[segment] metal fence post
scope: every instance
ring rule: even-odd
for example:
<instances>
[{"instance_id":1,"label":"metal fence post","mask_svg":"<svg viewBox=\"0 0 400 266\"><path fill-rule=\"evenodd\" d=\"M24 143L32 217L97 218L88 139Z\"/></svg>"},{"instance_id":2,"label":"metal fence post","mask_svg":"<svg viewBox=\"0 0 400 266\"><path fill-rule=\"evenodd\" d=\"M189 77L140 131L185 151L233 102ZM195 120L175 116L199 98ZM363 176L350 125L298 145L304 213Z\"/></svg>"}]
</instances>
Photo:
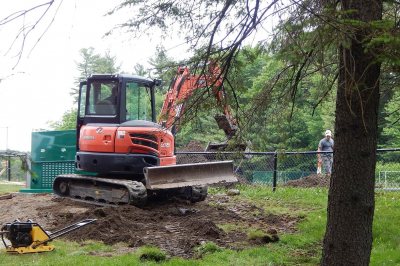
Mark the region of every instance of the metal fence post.
<instances>
[{"instance_id":1,"label":"metal fence post","mask_svg":"<svg viewBox=\"0 0 400 266\"><path fill-rule=\"evenodd\" d=\"M277 190L276 189L277 183L277 170L278 158L278 154L275 150L273 164L274 164L273 167L274 171L273 172L273 191Z\"/></svg>"},{"instance_id":2,"label":"metal fence post","mask_svg":"<svg viewBox=\"0 0 400 266\"><path fill-rule=\"evenodd\" d=\"M11 181L11 161L10 157L8 157L7 162L7 180L10 181Z\"/></svg>"}]
</instances>

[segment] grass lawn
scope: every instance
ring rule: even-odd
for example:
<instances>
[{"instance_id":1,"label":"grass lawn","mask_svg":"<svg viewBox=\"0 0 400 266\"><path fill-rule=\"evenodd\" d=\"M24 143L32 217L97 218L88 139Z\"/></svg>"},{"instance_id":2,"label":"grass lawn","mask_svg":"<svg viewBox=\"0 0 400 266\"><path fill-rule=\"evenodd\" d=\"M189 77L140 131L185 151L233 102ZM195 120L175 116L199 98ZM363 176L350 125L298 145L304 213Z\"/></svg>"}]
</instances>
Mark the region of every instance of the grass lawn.
<instances>
[{"instance_id":1,"label":"grass lawn","mask_svg":"<svg viewBox=\"0 0 400 266\"><path fill-rule=\"evenodd\" d=\"M21 189L25 187L21 185L10 184L6 184L0 183L0 195L9 193L13 192L17 192Z\"/></svg>"},{"instance_id":2,"label":"grass lawn","mask_svg":"<svg viewBox=\"0 0 400 266\"><path fill-rule=\"evenodd\" d=\"M233 199L240 201L251 201L263 208L267 213L293 216L301 218L297 233L290 234L280 234L280 241L253 248L237 251L220 248L212 243L208 243L198 248L200 258L188 260L177 258L165 258L165 254L157 248L151 247L144 247L129 253L120 252L128 247L121 245L109 246L91 241L82 243L69 242L57 240L51 243L57 247L55 251L47 253L26 255L10 255L0 250L0 265L7 265L318 265L321 255L321 246L326 224L326 212L327 190L316 188L309 189L299 188L278 188L275 193L271 192L271 188L263 186L239 186L241 194ZM400 265L400 238L398 221L400 220L400 192L376 192L376 206L373 231L374 235L374 240L371 261L371 265ZM212 189L211 193L220 193L224 190ZM0 185L0 193L5 190ZM220 228L229 228L226 224Z\"/></svg>"}]
</instances>

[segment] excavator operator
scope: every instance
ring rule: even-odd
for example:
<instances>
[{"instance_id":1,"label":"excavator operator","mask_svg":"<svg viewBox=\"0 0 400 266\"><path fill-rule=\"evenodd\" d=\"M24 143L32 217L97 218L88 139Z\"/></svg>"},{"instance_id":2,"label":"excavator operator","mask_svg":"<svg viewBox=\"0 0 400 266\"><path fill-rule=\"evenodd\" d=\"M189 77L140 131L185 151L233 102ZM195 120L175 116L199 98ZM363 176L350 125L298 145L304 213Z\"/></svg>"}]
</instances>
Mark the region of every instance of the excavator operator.
<instances>
[{"instance_id":1,"label":"excavator operator","mask_svg":"<svg viewBox=\"0 0 400 266\"><path fill-rule=\"evenodd\" d=\"M111 90L111 92L109 96L103 99L99 99L96 104L95 107L96 114L101 115L115 115L116 113L117 106L118 88L116 84L114 84Z\"/></svg>"}]
</instances>

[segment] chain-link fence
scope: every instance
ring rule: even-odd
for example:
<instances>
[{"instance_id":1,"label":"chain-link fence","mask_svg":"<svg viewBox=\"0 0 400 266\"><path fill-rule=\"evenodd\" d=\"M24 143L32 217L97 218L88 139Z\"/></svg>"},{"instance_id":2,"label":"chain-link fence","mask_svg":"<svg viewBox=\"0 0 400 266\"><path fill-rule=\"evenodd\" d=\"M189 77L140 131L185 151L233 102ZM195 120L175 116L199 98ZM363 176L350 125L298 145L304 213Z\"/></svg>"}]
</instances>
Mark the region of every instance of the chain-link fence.
<instances>
[{"instance_id":1,"label":"chain-link fence","mask_svg":"<svg viewBox=\"0 0 400 266\"><path fill-rule=\"evenodd\" d=\"M268 185L273 188L282 186L291 181L299 181L305 178L312 177L318 177L317 172L317 157L318 153L316 151L302 152L254 152L246 153L224 152L217 153L211 152L183 152L177 152L177 164L208 162L213 161L232 160L234 163L234 170L236 175L244 181ZM379 149L377 154L376 177L376 187L379 189L396 190L400 190L400 148L396 149ZM48 163L44 162L37 162L32 166L32 170L41 181L33 186L42 186L39 188L51 188L51 184L56 175L62 173L71 173L74 171L73 166L73 161L69 159L60 160ZM24 174L20 174L21 170L21 160L14 157L15 163L11 163L14 167L18 168L19 173L11 171L11 180L20 181ZM4 174L0 176L0 180L7 180L7 175ZM57 162L57 166L51 165Z\"/></svg>"},{"instance_id":2,"label":"chain-link fence","mask_svg":"<svg viewBox=\"0 0 400 266\"><path fill-rule=\"evenodd\" d=\"M10 151L0 151L0 181L8 181L25 182L27 173L27 154L18 152Z\"/></svg>"},{"instance_id":3,"label":"chain-link fence","mask_svg":"<svg viewBox=\"0 0 400 266\"><path fill-rule=\"evenodd\" d=\"M376 176L376 187L385 189L390 190L400 190L400 147L395 149L378 149L377 153Z\"/></svg>"},{"instance_id":4,"label":"chain-link fence","mask_svg":"<svg viewBox=\"0 0 400 266\"><path fill-rule=\"evenodd\" d=\"M177 152L177 160L178 164L203 162L225 160L232 160L234 163L234 171L238 177L253 183L261 183L275 187L286 184L289 181L317 175L318 161L318 152L314 151L306 152L254 152L246 153L224 152L217 153L207 152ZM376 170L376 187L386 189L400 189L400 149L379 149Z\"/></svg>"},{"instance_id":5,"label":"chain-link fence","mask_svg":"<svg viewBox=\"0 0 400 266\"><path fill-rule=\"evenodd\" d=\"M210 152L177 152L177 164L196 163L213 161L234 160L234 171L239 177L252 182L259 182L272 184L274 172L275 153L271 153L267 152L263 153L259 152L255 153L246 153L222 152L218 153Z\"/></svg>"}]
</instances>

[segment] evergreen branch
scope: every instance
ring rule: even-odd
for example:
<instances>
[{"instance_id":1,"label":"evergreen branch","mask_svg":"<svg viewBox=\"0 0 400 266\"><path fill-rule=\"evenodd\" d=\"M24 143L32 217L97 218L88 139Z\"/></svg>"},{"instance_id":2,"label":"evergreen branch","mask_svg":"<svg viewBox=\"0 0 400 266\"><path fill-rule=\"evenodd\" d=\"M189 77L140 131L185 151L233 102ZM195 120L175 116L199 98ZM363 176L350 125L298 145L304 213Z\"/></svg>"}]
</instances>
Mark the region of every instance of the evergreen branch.
<instances>
[{"instance_id":1,"label":"evergreen branch","mask_svg":"<svg viewBox=\"0 0 400 266\"><path fill-rule=\"evenodd\" d=\"M325 90L324 94L322 96L314 106L313 105L312 116L313 116L317 107L321 104L323 100L328 94L328 93L332 91L333 87L335 84L339 76L339 72L337 70L335 76L327 90Z\"/></svg>"}]
</instances>

